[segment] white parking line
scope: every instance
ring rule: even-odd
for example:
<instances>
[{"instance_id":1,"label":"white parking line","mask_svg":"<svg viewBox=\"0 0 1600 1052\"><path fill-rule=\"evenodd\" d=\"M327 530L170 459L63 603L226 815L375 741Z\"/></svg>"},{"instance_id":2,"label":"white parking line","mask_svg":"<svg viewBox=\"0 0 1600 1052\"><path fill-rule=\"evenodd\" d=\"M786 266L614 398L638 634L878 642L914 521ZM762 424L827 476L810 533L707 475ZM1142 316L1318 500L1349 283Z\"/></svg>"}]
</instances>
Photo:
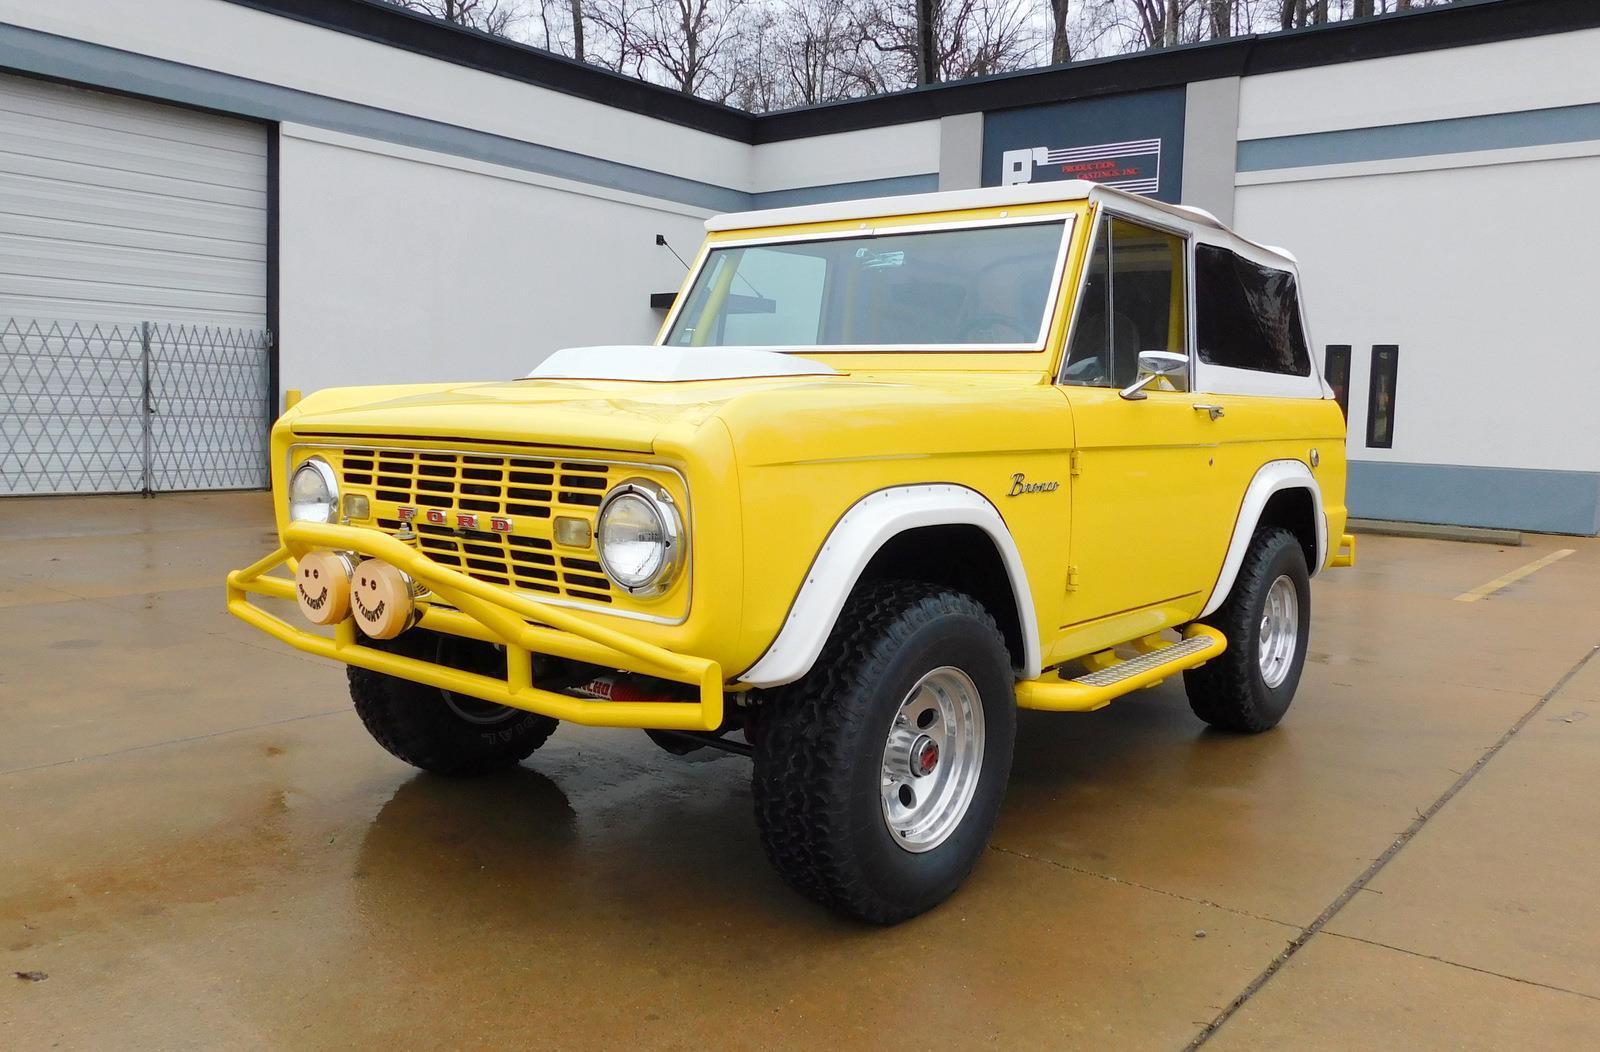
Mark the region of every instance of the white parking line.
<instances>
[{"instance_id":1,"label":"white parking line","mask_svg":"<svg viewBox=\"0 0 1600 1052\"><path fill-rule=\"evenodd\" d=\"M1454 597L1457 602L1474 602L1487 597L1515 583L1545 567L1575 553L1573 549L1561 549Z\"/></svg>"}]
</instances>

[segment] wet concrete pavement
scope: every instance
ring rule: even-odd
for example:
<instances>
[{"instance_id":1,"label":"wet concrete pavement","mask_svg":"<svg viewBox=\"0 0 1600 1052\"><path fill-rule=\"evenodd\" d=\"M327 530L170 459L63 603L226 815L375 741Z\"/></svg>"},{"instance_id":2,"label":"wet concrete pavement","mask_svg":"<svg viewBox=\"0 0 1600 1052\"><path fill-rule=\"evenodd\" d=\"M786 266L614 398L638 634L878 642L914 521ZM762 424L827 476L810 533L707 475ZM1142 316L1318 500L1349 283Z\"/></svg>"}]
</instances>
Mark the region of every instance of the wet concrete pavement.
<instances>
[{"instance_id":1,"label":"wet concrete pavement","mask_svg":"<svg viewBox=\"0 0 1600 1052\"><path fill-rule=\"evenodd\" d=\"M372 744L347 704L341 668L290 652L222 612L220 576L271 546L263 494L0 501L0 1047L765 1047L806 1045L1180 1048L1203 1038L1219 1048L1600 1046L1600 912L1592 908L1600 856L1600 659L1584 663L1600 639L1600 541L1533 537L1524 548L1363 537L1360 566L1317 581L1312 652L1294 709L1277 732L1245 739L1205 731L1172 682L1088 716L1023 714L1012 786L993 845L965 890L936 912L890 931L844 923L792 896L766 867L754 828L744 759L674 759L634 732L564 728L520 769L482 782L451 782L417 775ZM1574 553L1477 602L1455 597L1562 548Z\"/></svg>"}]
</instances>

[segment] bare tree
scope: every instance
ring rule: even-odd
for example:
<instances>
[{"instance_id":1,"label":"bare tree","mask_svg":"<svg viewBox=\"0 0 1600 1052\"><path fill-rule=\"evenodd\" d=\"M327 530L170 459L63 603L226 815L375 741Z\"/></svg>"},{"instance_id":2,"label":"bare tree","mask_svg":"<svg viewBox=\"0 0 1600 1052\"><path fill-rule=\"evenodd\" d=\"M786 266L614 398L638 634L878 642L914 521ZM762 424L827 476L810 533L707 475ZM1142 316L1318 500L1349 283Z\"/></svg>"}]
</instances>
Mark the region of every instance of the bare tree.
<instances>
[{"instance_id":1,"label":"bare tree","mask_svg":"<svg viewBox=\"0 0 1600 1052\"><path fill-rule=\"evenodd\" d=\"M730 97L739 82L728 62L751 6L749 0L592 0L589 13L592 20L606 31L614 68L691 93L721 101Z\"/></svg>"},{"instance_id":2,"label":"bare tree","mask_svg":"<svg viewBox=\"0 0 1600 1052\"><path fill-rule=\"evenodd\" d=\"M1210 23L1210 35L1215 39L1223 39L1232 35L1232 0L1209 0L1208 11Z\"/></svg>"},{"instance_id":3,"label":"bare tree","mask_svg":"<svg viewBox=\"0 0 1600 1052\"><path fill-rule=\"evenodd\" d=\"M388 0L395 5L483 31L510 36L633 76L756 111L819 103L969 77L1253 33L1318 26L1335 21L1447 4L1450 0L1048 0L1048 10L1037 0Z\"/></svg>"},{"instance_id":4,"label":"bare tree","mask_svg":"<svg viewBox=\"0 0 1600 1052\"><path fill-rule=\"evenodd\" d=\"M1050 0L1051 14L1051 47L1049 60L1051 64L1063 64L1071 61L1073 56L1068 33L1068 23L1070 12L1070 0Z\"/></svg>"},{"instance_id":5,"label":"bare tree","mask_svg":"<svg viewBox=\"0 0 1600 1052\"><path fill-rule=\"evenodd\" d=\"M582 4L582 0L570 0L570 13L573 42L572 56L579 61L586 61L584 31Z\"/></svg>"},{"instance_id":6,"label":"bare tree","mask_svg":"<svg viewBox=\"0 0 1600 1052\"><path fill-rule=\"evenodd\" d=\"M513 0L389 0L398 6L463 26L498 35L506 35L523 16L518 4Z\"/></svg>"}]
</instances>

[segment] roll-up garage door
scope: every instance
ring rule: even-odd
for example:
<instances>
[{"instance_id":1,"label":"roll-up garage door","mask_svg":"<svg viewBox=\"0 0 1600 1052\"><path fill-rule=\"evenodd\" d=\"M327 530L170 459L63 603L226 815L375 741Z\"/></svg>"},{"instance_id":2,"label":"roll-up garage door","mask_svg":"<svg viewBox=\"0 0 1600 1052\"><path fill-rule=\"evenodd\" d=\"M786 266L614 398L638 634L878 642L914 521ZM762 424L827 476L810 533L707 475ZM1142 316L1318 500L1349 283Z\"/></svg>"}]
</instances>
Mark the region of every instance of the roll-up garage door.
<instances>
[{"instance_id":1,"label":"roll-up garage door","mask_svg":"<svg viewBox=\"0 0 1600 1052\"><path fill-rule=\"evenodd\" d=\"M266 485L271 335L266 329L267 131L262 125L26 78L0 75L0 494L250 488Z\"/></svg>"}]
</instances>

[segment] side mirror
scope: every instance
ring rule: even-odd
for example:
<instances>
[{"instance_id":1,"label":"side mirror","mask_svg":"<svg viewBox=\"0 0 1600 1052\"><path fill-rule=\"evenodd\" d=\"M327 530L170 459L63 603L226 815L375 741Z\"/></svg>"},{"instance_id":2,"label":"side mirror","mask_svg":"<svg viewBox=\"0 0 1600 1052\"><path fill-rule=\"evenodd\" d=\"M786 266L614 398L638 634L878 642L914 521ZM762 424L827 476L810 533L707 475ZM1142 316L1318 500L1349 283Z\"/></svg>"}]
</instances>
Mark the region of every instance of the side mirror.
<instances>
[{"instance_id":1,"label":"side mirror","mask_svg":"<svg viewBox=\"0 0 1600 1052\"><path fill-rule=\"evenodd\" d=\"M1140 400L1147 397L1143 389L1160 377L1186 375L1189 367L1188 357L1183 354L1164 351L1145 351L1138 355L1138 366L1139 378L1130 386L1121 390L1121 397L1128 400Z\"/></svg>"}]
</instances>

